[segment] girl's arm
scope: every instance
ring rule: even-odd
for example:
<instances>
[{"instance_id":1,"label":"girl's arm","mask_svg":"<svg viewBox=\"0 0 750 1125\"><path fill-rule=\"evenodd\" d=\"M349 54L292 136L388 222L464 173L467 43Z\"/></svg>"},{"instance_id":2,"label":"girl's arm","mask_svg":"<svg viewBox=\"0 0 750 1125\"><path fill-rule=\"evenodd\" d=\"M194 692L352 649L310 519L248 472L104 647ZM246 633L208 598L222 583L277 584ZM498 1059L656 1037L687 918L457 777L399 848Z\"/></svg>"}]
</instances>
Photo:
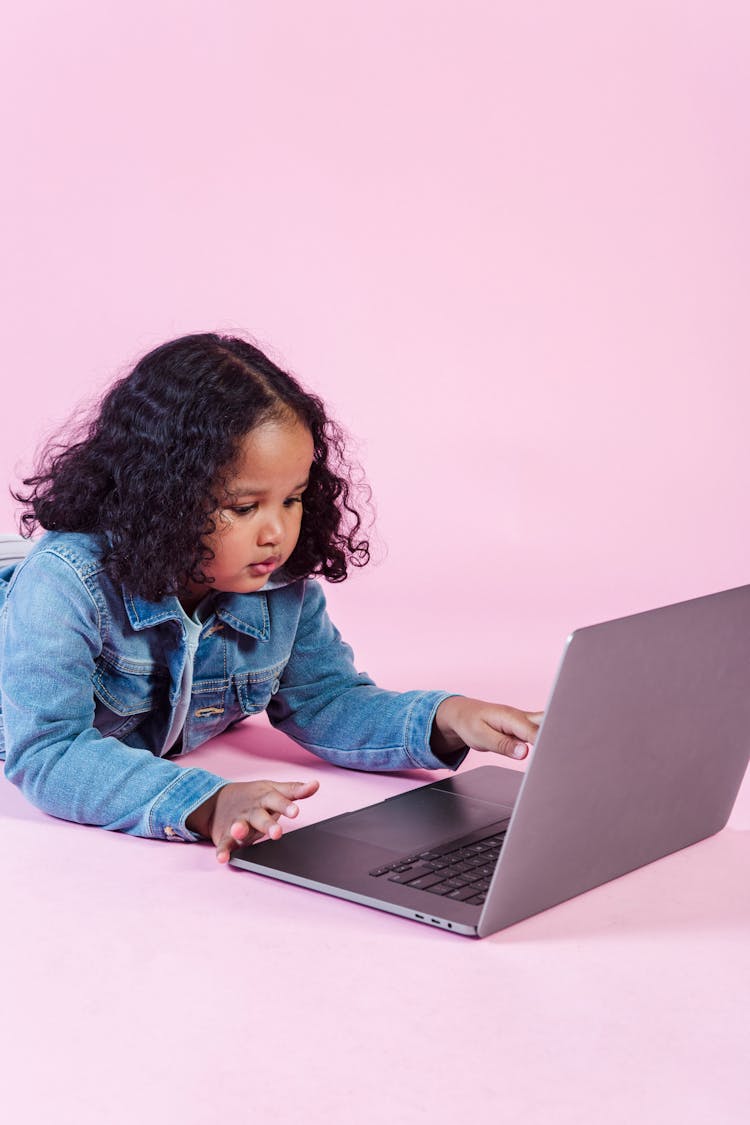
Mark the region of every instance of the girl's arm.
<instances>
[{"instance_id":1,"label":"girl's arm","mask_svg":"<svg viewBox=\"0 0 750 1125\"><path fill-rule=\"evenodd\" d=\"M140 836L192 841L198 838L184 824L188 813L228 783L222 778L197 768L188 769L102 734L93 727L95 705L91 679L101 647L99 613L93 595L74 569L56 553L40 551L20 566L4 606L0 631L0 668L2 672L2 711L6 756L5 775L39 809L61 818Z\"/></svg>"},{"instance_id":2,"label":"girl's arm","mask_svg":"<svg viewBox=\"0 0 750 1125\"><path fill-rule=\"evenodd\" d=\"M456 769L467 754L469 745L510 754L526 740L533 739L537 717L515 709L468 699L443 691L392 692L377 687L368 675L356 671L352 652L328 617L320 583L308 580L293 649L278 691L266 708L272 724L322 758L340 765L369 770L391 770L403 768Z\"/></svg>"}]
</instances>

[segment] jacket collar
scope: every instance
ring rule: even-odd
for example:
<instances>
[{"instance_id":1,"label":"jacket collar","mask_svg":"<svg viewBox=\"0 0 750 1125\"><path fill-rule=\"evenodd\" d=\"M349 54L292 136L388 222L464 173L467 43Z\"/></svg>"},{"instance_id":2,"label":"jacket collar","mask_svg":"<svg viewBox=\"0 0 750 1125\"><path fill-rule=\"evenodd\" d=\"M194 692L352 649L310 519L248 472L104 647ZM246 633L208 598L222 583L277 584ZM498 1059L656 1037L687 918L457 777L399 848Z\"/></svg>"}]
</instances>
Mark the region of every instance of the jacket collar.
<instances>
[{"instance_id":1,"label":"jacket collar","mask_svg":"<svg viewBox=\"0 0 750 1125\"><path fill-rule=\"evenodd\" d=\"M289 579L280 571L272 577L260 591L248 594L226 593L214 593L211 608L219 619L237 631L264 641L270 638L270 619L267 592L289 585L293 580ZM150 601L123 588L123 599L127 615L132 628L139 631L173 619L182 623L183 613L177 596L168 596L157 602Z\"/></svg>"}]
</instances>

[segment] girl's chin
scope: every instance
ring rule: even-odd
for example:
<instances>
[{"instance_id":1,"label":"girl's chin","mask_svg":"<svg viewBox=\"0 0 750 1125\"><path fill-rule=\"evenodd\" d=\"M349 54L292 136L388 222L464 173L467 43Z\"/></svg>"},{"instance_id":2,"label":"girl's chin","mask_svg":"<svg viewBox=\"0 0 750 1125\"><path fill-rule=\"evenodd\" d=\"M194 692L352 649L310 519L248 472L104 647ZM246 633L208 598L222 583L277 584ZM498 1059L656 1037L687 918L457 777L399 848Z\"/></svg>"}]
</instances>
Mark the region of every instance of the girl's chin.
<instances>
[{"instance_id":1,"label":"girl's chin","mask_svg":"<svg viewBox=\"0 0 750 1125\"><path fill-rule=\"evenodd\" d=\"M192 588L189 593L189 599L196 603L211 592L244 594L258 591L267 583L273 571L279 569L278 565L271 570L259 574L253 573L253 568L249 568L241 574L224 580L220 578L210 585L200 588Z\"/></svg>"},{"instance_id":2,"label":"girl's chin","mask_svg":"<svg viewBox=\"0 0 750 1125\"><path fill-rule=\"evenodd\" d=\"M271 571L258 575L255 574L250 571L233 581L229 581L225 584L217 583L214 588L226 593L236 593L240 594L244 593L253 592L260 589L267 583L271 576Z\"/></svg>"}]
</instances>

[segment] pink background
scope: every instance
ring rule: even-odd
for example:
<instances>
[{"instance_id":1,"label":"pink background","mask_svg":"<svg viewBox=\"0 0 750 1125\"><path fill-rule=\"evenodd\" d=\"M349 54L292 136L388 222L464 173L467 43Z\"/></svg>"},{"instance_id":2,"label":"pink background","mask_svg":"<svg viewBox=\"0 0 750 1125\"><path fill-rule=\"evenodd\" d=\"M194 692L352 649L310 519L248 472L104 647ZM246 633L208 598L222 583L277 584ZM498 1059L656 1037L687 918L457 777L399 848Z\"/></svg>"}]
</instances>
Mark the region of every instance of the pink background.
<instances>
[{"instance_id":1,"label":"pink background","mask_svg":"<svg viewBox=\"0 0 750 1125\"><path fill-rule=\"evenodd\" d=\"M155 343L191 330L248 333L328 400L352 434L376 497L378 563L328 594L333 613L364 667L386 687L444 687L531 708L543 707L566 633L576 626L747 581L750 235L750 15L746 4L714 0L508 3L473 0L350 1L133 0L127 5L32 0L4 7L0 62L5 172L0 179L3 393L0 444L3 480L18 481L41 438ZM750 1109L741 1060L746 1055L748 782L725 833L477 945L318 896L217 869L209 849L168 847L50 821L0 784L0 832L6 842L0 897L4 905L4 1093L21 1121L127 1122L144 1113L165 1120L303 1120L494 1121L521 1114L526 1122L744 1122ZM355 775L321 765L263 726L200 750L198 763L228 776L321 777L308 820L372 801L413 783L416 778ZM0 522L10 528L14 506L3 496Z\"/></svg>"}]
</instances>

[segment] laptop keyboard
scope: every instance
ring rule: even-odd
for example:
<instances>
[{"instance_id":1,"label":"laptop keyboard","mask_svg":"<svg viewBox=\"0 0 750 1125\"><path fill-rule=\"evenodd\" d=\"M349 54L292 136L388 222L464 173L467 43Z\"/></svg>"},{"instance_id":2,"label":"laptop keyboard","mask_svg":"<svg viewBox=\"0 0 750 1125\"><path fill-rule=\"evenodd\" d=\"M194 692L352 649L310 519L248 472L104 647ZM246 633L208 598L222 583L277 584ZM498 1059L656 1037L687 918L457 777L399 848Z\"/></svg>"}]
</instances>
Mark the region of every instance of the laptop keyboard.
<instances>
[{"instance_id":1,"label":"laptop keyboard","mask_svg":"<svg viewBox=\"0 0 750 1125\"><path fill-rule=\"evenodd\" d=\"M502 831L468 843L455 841L415 855L410 855L370 871L371 876L406 885L455 900L464 901L473 905L480 905L484 902L506 833Z\"/></svg>"}]
</instances>

